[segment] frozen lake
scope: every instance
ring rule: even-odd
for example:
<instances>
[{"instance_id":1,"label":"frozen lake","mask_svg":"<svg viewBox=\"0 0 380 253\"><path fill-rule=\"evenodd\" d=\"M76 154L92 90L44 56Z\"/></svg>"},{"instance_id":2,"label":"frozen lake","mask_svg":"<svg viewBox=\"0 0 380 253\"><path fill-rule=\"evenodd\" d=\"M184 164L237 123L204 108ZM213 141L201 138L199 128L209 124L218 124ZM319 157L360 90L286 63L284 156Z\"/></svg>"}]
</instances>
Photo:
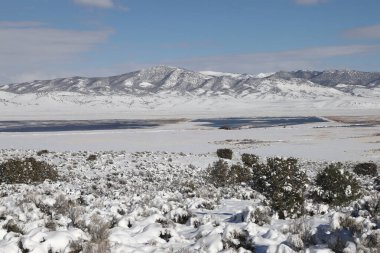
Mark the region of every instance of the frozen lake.
<instances>
[{"instance_id":1,"label":"frozen lake","mask_svg":"<svg viewBox=\"0 0 380 253\"><path fill-rule=\"evenodd\" d=\"M178 123L184 121L181 119L159 120L118 120L57 120L45 121L34 120L12 121L0 121L0 132L50 132L73 131L113 130L128 129L147 129L165 125ZM248 128L258 128L284 126L296 125L310 123L327 122L323 119L318 117L263 117L243 118L238 117L234 118L218 118L198 119L191 121L198 125L217 128L225 127L228 128L235 129L243 127Z\"/></svg>"},{"instance_id":2,"label":"frozen lake","mask_svg":"<svg viewBox=\"0 0 380 253\"><path fill-rule=\"evenodd\" d=\"M248 128L274 127L277 126L286 126L303 124L310 123L326 122L327 121L319 117L261 117L247 118L234 117L230 118L219 118L201 119L193 120L193 122L198 122L205 126L220 128L227 128L234 129L243 127Z\"/></svg>"},{"instance_id":3,"label":"frozen lake","mask_svg":"<svg viewBox=\"0 0 380 253\"><path fill-rule=\"evenodd\" d=\"M82 131L105 130L133 129L143 129L156 127L161 125L179 122L181 120L110 120L60 120L42 121L36 120L14 121L0 121L0 132L50 132L73 131Z\"/></svg>"},{"instance_id":4,"label":"frozen lake","mask_svg":"<svg viewBox=\"0 0 380 253\"><path fill-rule=\"evenodd\" d=\"M366 127L358 127L352 125L369 121L358 121L338 122L330 121L290 125L285 127L281 125L268 127L244 127L227 130L219 129L219 125L209 121L195 122L179 119L170 121L166 120L158 121L135 121L117 122L130 129L93 130L69 131L64 121L53 126L47 121L41 126L30 124L28 129L22 129L26 124L13 125L13 129L17 128L23 132L0 131L0 149L46 149L54 151L63 151L68 150L73 151L86 150L90 151L121 150L129 152L148 151L182 152L187 153L203 153L214 152L219 148L231 148L237 153L252 153L262 156L289 156L317 160L342 161L350 160L375 161L380 161L380 126L376 124ZM87 124L80 125L81 129L88 128L93 129L92 121L83 121ZM99 124L103 127L111 127L114 122L109 122L110 125ZM231 123L241 124L243 120L236 120ZM58 131L59 127L65 127L66 131ZM36 127L40 127L40 131L32 132ZM49 131L44 131L43 127L48 127ZM38 124L43 122L32 122Z\"/></svg>"}]
</instances>

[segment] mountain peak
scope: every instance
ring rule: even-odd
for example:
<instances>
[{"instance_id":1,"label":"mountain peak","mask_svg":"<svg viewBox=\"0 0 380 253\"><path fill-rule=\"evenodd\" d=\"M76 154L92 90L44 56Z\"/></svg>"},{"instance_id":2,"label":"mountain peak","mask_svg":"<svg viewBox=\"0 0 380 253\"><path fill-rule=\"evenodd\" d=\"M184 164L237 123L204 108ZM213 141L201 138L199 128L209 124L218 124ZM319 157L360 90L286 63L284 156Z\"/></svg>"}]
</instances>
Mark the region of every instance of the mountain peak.
<instances>
[{"instance_id":1,"label":"mountain peak","mask_svg":"<svg viewBox=\"0 0 380 253\"><path fill-rule=\"evenodd\" d=\"M231 73L225 72L209 71L201 71L198 73L200 73L207 76L214 77L228 77L237 78L243 75L244 74Z\"/></svg>"},{"instance_id":2,"label":"mountain peak","mask_svg":"<svg viewBox=\"0 0 380 253\"><path fill-rule=\"evenodd\" d=\"M164 71L162 72L173 71L179 70L184 71L191 71L181 68L172 66L164 65L158 65L154 66L142 69L140 72L157 72Z\"/></svg>"}]
</instances>

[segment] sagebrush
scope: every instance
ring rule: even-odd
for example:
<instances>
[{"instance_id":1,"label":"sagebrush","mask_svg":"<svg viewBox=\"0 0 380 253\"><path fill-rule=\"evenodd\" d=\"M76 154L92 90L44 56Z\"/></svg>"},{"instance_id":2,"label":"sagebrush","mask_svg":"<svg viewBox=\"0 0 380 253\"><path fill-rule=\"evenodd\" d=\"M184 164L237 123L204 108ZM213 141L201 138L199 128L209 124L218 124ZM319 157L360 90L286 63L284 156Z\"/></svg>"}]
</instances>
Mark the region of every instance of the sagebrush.
<instances>
[{"instance_id":1,"label":"sagebrush","mask_svg":"<svg viewBox=\"0 0 380 253\"><path fill-rule=\"evenodd\" d=\"M46 180L56 181L58 178L58 174L53 166L43 161L37 161L35 158L31 157L22 160L20 159L11 159L1 164L0 165L0 183L13 184L22 183L26 184L35 183L41 183Z\"/></svg>"}]
</instances>

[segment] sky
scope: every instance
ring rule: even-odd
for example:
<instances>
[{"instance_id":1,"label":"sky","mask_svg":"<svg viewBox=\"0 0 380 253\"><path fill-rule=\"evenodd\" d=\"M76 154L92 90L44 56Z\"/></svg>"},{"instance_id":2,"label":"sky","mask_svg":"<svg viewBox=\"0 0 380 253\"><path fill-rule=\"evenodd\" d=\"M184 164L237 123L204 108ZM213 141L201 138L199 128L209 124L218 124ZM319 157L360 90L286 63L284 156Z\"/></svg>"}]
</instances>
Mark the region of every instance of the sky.
<instances>
[{"instance_id":1,"label":"sky","mask_svg":"<svg viewBox=\"0 0 380 253\"><path fill-rule=\"evenodd\" d=\"M300 70L351 69L366 71L380 71L380 0L191 0L1 0L0 7L0 83L7 83L75 76L107 76L120 74L157 65L168 65L196 71L209 70L226 72L255 74L285 70Z\"/></svg>"}]
</instances>

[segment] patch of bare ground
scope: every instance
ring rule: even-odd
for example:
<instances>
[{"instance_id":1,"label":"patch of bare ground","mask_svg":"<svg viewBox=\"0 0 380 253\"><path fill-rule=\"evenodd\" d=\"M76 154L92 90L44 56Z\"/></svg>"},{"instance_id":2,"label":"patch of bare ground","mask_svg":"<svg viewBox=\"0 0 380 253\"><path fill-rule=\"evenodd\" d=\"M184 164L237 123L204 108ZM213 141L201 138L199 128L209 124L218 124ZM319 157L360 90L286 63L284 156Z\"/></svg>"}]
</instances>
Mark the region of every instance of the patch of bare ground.
<instances>
[{"instance_id":1,"label":"patch of bare ground","mask_svg":"<svg viewBox=\"0 0 380 253\"><path fill-rule=\"evenodd\" d=\"M218 145L229 145L237 147L242 146L248 147L261 146L269 146L271 143L282 142L284 141L265 141L249 139L229 139L221 141L217 141L211 142Z\"/></svg>"},{"instance_id":2,"label":"patch of bare ground","mask_svg":"<svg viewBox=\"0 0 380 253\"><path fill-rule=\"evenodd\" d=\"M380 125L380 115L367 115L363 116L329 116L323 117L331 121L348 124L356 124L375 125Z\"/></svg>"},{"instance_id":3,"label":"patch of bare ground","mask_svg":"<svg viewBox=\"0 0 380 253\"><path fill-rule=\"evenodd\" d=\"M380 149L370 149L372 150L368 150L367 152L376 154L379 153L380 153Z\"/></svg>"}]
</instances>

